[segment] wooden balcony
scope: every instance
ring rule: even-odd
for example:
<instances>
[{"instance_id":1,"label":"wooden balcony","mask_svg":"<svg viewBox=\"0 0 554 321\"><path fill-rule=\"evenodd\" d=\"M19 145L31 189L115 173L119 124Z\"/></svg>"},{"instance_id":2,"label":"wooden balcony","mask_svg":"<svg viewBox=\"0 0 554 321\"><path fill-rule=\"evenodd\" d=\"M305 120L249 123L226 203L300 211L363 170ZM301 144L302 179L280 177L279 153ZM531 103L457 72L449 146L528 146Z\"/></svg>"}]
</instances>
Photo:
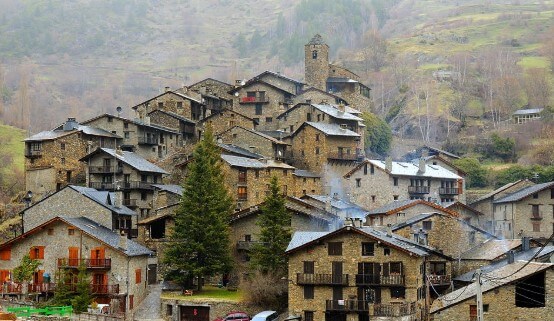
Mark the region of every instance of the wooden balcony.
<instances>
[{"instance_id":1,"label":"wooden balcony","mask_svg":"<svg viewBox=\"0 0 554 321\"><path fill-rule=\"evenodd\" d=\"M429 275L429 279L430 283L434 286L445 285L450 285L451 281L451 279L450 275Z\"/></svg>"},{"instance_id":2,"label":"wooden balcony","mask_svg":"<svg viewBox=\"0 0 554 321\"><path fill-rule=\"evenodd\" d=\"M439 187L439 194L444 195L458 195L459 193L459 189L457 188L445 188L441 187L440 189Z\"/></svg>"},{"instance_id":3,"label":"wooden balcony","mask_svg":"<svg viewBox=\"0 0 554 321\"><path fill-rule=\"evenodd\" d=\"M58 258L57 263L58 267L73 268L77 268L83 264L87 269L111 269L111 258L103 259L89 259L67 258Z\"/></svg>"},{"instance_id":4,"label":"wooden balcony","mask_svg":"<svg viewBox=\"0 0 554 321\"><path fill-rule=\"evenodd\" d=\"M238 241L236 245L238 251L239 250L243 250L248 251L252 250L255 246L260 244L264 244L264 242L258 241Z\"/></svg>"},{"instance_id":5,"label":"wooden balcony","mask_svg":"<svg viewBox=\"0 0 554 321\"><path fill-rule=\"evenodd\" d=\"M260 103L269 103L269 99L266 97L241 97L240 101L238 102L241 104Z\"/></svg>"},{"instance_id":6,"label":"wooden balcony","mask_svg":"<svg viewBox=\"0 0 554 321\"><path fill-rule=\"evenodd\" d=\"M119 166L90 166L88 167L90 175L91 174L105 174L122 173L123 171L123 167Z\"/></svg>"},{"instance_id":7,"label":"wooden balcony","mask_svg":"<svg viewBox=\"0 0 554 321\"><path fill-rule=\"evenodd\" d=\"M119 284L110 284L112 285L106 284L91 284L91 293L96 294L119 294Z\"/></svg>"},{"instance_id":8,"label":"wooden balcony","mask_svg":"<svg viewBox=\"0 0 554 321\"><path fill-rule=\"evenodd\" d=\"M28 284L28 293L40 293L53 292L55 289L55 283L31 283L33 284Z\"/></svg>"},{"instance_id":9,"label":"wooden balcony","mask_svg":"<svg viewBox=\"0 0 554 321\"><path fill-rule=\"evenodd\" d=\"M345 300L326 300L326 311L332 312L336 312L340 311L345 312L368 312L369 308L369 301L359 300L343 299Z\"/></svg>"},{"instance_id":10,"label":"wooden balcony","mask_svg":"<svg viewBox=\"0 0 554 321\"><path fill-rule=\"evenodd\" d=\"M139 136L138 139L138 144L145 145L158 145L158 138L156 137L151 137Z\"/></svg>"},{"instance_id":11,"label":"wooden balcony","mask_svg":"<svg viewBox=\"0 0 554 321\"><path fill-rule=\"evenodd\" d=\"M90 182L89 187L99 190L107 190L111 191L118 190L131 190L135 189L153 190L152 184L148 182L136 181L132 181L128 182L121 182L116 184L109 182Z\"/></svg>"},{"instance_id":12,"label":"wooden balcony","mask_svg":"<svg viewBox=\"0 0 554 321\"><path fill-rule=\"evenodd\" d=\"M388 304L374 304L369 306L369 315L377 317L398 317L411 315L417 313L417 306L415 302L410 303Z\"/></svg>"},{"instance_id":13,"label":"wooden balcony","mask_svg":"<svg viewBox=\"0 0 554 321\"><path fill-rule=\"evenodd\" d=\"M530 219L535 221L539 221L543 219L543 213L539 212L532 212Z\"/></svg>"},{"instance_id":14,"label":"wooden balcony","mask_svg":"<svg viewBox=\"0 0 554 321\"><path fill-rule=\"evenodd\" d=\"M23 287L22 283L8 282L6 283L8 284L3 285L2 289L2 293L7 294L21 294L22 292Z\"/></svg>"},{"instance_id":15,"label":"wooden balcony","mask_svg":"<svg viewBox=\"0 0 554 321\"><path fill-rule=\"evenodd\" d=\"M405 276L401 274L394 274L386 276L374 274L356 274L355 278L357 286L402 286L405 284Z\"/></svg>"},{"instance_id":16,"label":"wooden balcony","mask_svg":"<svg viewBox=\"0 0 554 321\"><path fill-rule=\"evenodd\" d=\"M348 154L350 153L342 152L344 153L336 152L329 152L327 156L328 160L339 160L352 161L356 161L363 157L361 155L354 153Z\"/></svg>"},{"instance_id":17,"label":"wooden balcony","mask_svg":"<svg viewBox=\"0 0 554 321\"><path fill-rule=\"evenodd\" d=\"M25 150L25 157L28 158L37 158L42 156L42 150Z\"/></svg>"},{"instance_id":18,"label":"wooden balcony","mask_svg":"<svg viewBox=\"0 0 554 321\"><path fill-rule=\"evenodd\" d=\"M132 208L137 207L137 200L135 199L123 199L122 204L125 206Z\"/></svg>"},{"instance_id":19,"label":"wooden balcony","mask_svg":"<svg viewBox=\"0 0 554 321\"><path fill-rule=\"evenodd\" d=\"M302 285L335 285L348 286L349 282L347 274L341 274L337 275L333 274L311 274L297 273L297 284Z\"/></svg>"},{"instance_id":20,"label":"wooden balcony","mask_svg":"<svg viewBox=\"0 0 554 321\"><path fill-rule=\"evenodd\" d=\"M408 188L408 192L411 194L428 194L430 191L430 187L428 186L409 186Z\"/></svg>"}]
</instances>

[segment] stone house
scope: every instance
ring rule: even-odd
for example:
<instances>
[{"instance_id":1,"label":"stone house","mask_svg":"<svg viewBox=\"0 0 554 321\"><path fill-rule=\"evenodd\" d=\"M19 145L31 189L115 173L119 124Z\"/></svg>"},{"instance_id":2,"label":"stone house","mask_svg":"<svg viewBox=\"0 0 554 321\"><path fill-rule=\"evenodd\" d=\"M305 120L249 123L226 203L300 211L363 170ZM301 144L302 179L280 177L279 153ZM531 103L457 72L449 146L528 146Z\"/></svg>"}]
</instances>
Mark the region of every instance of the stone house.
<instances>
[{"instance_id":1,"label":"stone house","mask_svg":"<svg viewBox=\"0 0 554 321\"><path fill-rule=\"evenodd\" d=\"M316 191L316 193L321 191L320 179L317 175L304 173L295 175L295 168L282 162L265 159L258 160L249 158L227 155L221 155L223 162L222 170L224 175L226 185L236 203L237 210L244 209L261 203L269 189L269 185L272 177L277 175L283 195L299 196L308 191Z\"/></svg>"},{"instance_id":2,"label":"stone house","mask_svg":"<svg viewBox=\"0 0 554 321\"><path fill-rule=\"evenodd\" d=\"M230 237L233 255L235 262L235 274L238 278L247 276L249 271L249 265L251 252L255 244L260 244L259 236L260 232L260 228L257 224L258 217L262 214L260 209L264 202L234 213L230 221L231 232ZM285 207L291 216L290 229L291 233L298 231L327 231L335 227L339 223L340 219L333 214L320 209L296 197L286 196Z\"/></svg>"},{"instance_id":3,"label":"stone house","mask_svg":"<svg viewBox=\"0 0 554 321\"><path fill-rule=\"evenodd\" d=\"M448 209L438 204L424 200L417 199L415 200L396 200L377 208L372 209L366 212L365 223L368 226L388 226L389 224L393 225L403 223L417 216L422 213L438 213L458 218L460 213Z\"/></svg>"},{"instance_id":4,"label":"stone house","mask_svg":"<svg viewBox=\"0 0 554 321\"><path fill-rule=\"evenodd\" d=\"M231 84L226 83L222 81L211 78L207 78L186 87L191 91L196 92L202 95L209 96L213 96L218 98L221 102L219 108L210 107L210 103L208 100L206 103L208 109L219 110L226 108L229 109L233 109L233 95L228 93L234 88Z\"/></svg>"},{"instance_id":5,"label":"stone house","mask_svg":"<svg viewBox=\"0 0 554 321\"><path fill-rule=\"evenodd\" d=\"M401 223L396 224L391 227L393 233L422 244L427 245L442 253L455 259L457 259L455 263L452 263L452 274L457 275L461 265L460 258L463 253L483 242L490 239L496 239L493 235L460 219L449 214L444 214L443 213L423 213L408 219ZM450 284L450 276L445 276L448 280Z\"/></svg>"},{"instance_id":6,"label":"stone house","mask_svg":"<svg viewBox=\"0 0 554 321\"><path fill-rule=\"evenodd\" d=\"M202 120L197 123L197 136L198 138L202 136L202 133L205 129L207 124L211 125L213 132L216 136L236 126L239 126L253 131L258 123L251 118L234 110L223 109L219 112L211 115Z\"/></svg>"},{"instance_id":7,"label":"stone house","mask_svg":"<svg viewBox=\"0 0 554 321\"><path fill-rule=\"evenodd\" d=\"M148 115L152 124L154 124L179 132L185 145L188 142L193 142L195 133L196 122L193 121L175 113L158 109L151 112Z\"/></svg>"},{"instance_id":8,"label":"stone house","mask_svg":"<svg viewBox=\"0 0 554 321\"><path fill-rule=\"evenodd\" d=\"M339 217L344 221L351 219L360 219L364 220L368 212L367 210L355 204L339 198L335 194L334 196L324 195L308 194L301 197L304 201L316 207L331 213Z\"/></svg>"},{"instance_id":9,"label":"stone house","mask_svg":"<svg viewBox=\"0 0 554 321\"><path fill-rule=\"evenodd\" d=\"M42 296L49 292L55 291L57 271L64 271L76 277L78 265L85 265L90 281L91 292L96 302L101 303L109 303L113 308L120 307L114 312L131 312L143 299L147 293L146 281L148 265L152 252L139 244L86 217L62 217L53 218L17 237L1 245L0 250L3 254L0 263L0 269L4 277L12 273L13 269L19 265L23 256L28 254L33 258L39 260L40 266L34 274L33 281L27 285L11 282L3 286L12 295L20 295L26 292ZM46 282L45 277L47 273L51 278L50 284ZM75 290L75 284L71 283L70 290ZM9 279L14 280L12 275Z\"/></svg>"},{"instance_id":10,"label":"stone house","mask_svg":"<svg viewBox=\"0 0 554 321\"><path fill-rule=\"evenodd\" d=\"M292 147L292 164L297 167L320 173L331 175L330 171L326 171L327 164L333 162L350 164L363 158L363 151L361 148L361 135L338 124L328 124L320 122L304 122L290 135L290 139Z\"/></svg>"},{"instance_id":11,"label":"stone house","mask_svg":"<svg viewBox=\"0 0 554 321\"><path fill-rule=\"evenodd\" d=\"M554 233L554 182L549 182L523 188L493 201L493 233L500 235L506 238L511 238L527 236L537 239L547 240L550 235Z\"/></svg>"},{"instance_id":12,"label":"stone house","mask_svg":"<svg viewBox=\"0 0 554 321\"><path fill-rule=\"evenodd\" d=\"M109 114L103 114L82 122L85 124L98 127L123 137L122 141L117 146L126 151L134 152L147 159L152 160L162 159L176 150L183 144L183 138L178 128L173 129L151 124L149 115L138 120L133 120Z\"/></svg>"},{"instance_id":13,"label":"stone house","mask_svg":"<svg viewBox=\"0 0 554 321\"><path fill-rule=\"evenodd\" d=\"M426 280L437 286L446 280L440 276L444 273L450 275L450 258L428 247L388 232L383 232L367 227L345 226L339 229L328 232L307 232L303 231L295 232L286 252L289 262L289 314L302 316L306 320L367 320L381 317L385 320L422 320L424 308L426 304Z\"/></svg>"},{"instance_id":14,"label":"stone house","mask_svg":"<svg viewBox=\"0 0 554 321\"><path fill-rule=\"evenodd\" d=\"M551 320L554 313L554 273L552 263L546 263L517 261L484 275L481 287L483 295L483 313L486 320ZM477 311L476 298L477 284L474 283L443 296L434 301L430 311L433 321L477 320Z\"/></svg>"},{"instance_id":15,"label":"stone house","mask_svg":"<svg viewBox=\"0 0 554 321\"><path fill-rule=\"evenodd\" d=\"M298 80L285 76L278 72L269 71L265 71L260 74L252 78L250 81L254 79L260 80L279 88L281 88L294 95L298 95L302 90L304 83Z\"/></svg>"},{"instance_id":16,"label":"stone house","mask_svg":"<svg viewBox=\"0 0 554 321\"><path fill-rule=\"evenodd\" d=\"M250 152L262 155L266 158L281 161L288 161L288 159L290 144L282 140L277 139L258 131L240 126L237 125L218 134L218 140L225 144L231 144L250 151Z\"/></svg>"},{"instance_id":17,"label":"stone house","mask_svg":"<svg viewBox=\"0 0 554 321\"><path fill-rule=\"evenodd\" d=\"M396 200L413 200L420 199L435 203L448 203L456 201L465 202L464 178L438 165L428 165L423 161L419 161L419 166L409 162L393 162L390 158L385 161L379 160L365 160L343 176L345 189L350 192L352 201L366 208L371 209L377 208Z\"/></svg>"},{"instance_id":18,"label":"stone house","mask_svg":"<svg viewBox=\"0 0 554 321\"><path fill-rule=\"evenodd\" d=\"M342 98L338 96L320 89L313 87L308 87L297 94L294 99L294 104L302 103L306 103L310 104L312 103L321 104L344 105L348 105L348 102ZM357 109L351 108L355 110Z\"/></svg>"},{"instance_id":19,"label":"stone house","mask_svg":"<svg viewBox=\"0 0 554 321\"><path fill-rule=\"evenodd\" d=\"M21 211L23 227L23 231L26 232L52 219L57 216L72 217L86 217L107 228L131 235L137 234L131 229L136 229L137 217L135 212L122 204L123 201L121 192L117 192L99 191L95 189L81 186L68 185L60 190L46 197Z\"/></svg>"},{"instance_id":20,"label":"stone house","mask_svg":"<svg viewBox=\"0 0 554 321\"><path fill-rule=\"evenodd\" d=\"M459 214L459 217L468 223L477 226L484 227L484 222L483 218L484 214L465 204L458 201L443 205L444 207L453 211Z\"/></svg>"},{"instance_id":21,"label":"stone house","mask_svg":"<svg viewBox=\"0 0 554 321\"><path fill-rule=\"evenodd\" d=\"M131 107L135 111L137 119L143 119L150 113L155 110L163 110L177 114L193 121L197 121L203 119L211 113L203 102L200 94L192 91L189 93L187 88L173 91L166 87L165 92Z\"/></svg>"},{"instance_id":22,"label":"stone house","mask_svg":"<svg viewBox=\"0 0 554 321\"><path fill-rule=\"evenodd\" d=\"M460 159L460 156L435 147L429 145L425 145L404 155L402 158L406 161L411 161L415 159L424 158L432 158L436 157L444 160L450 163L456 160Z\"/></svg>"},{"instance_id":23,"label":"stone house","mask_svg":"<svg viewBox=\"0 0 554 321\"><path fill-rule=\"evenodd\" d=\"M218 143L218 147L220 148L222 154L244 157L255 159L260 159L264 158L264 156L260 154L254 153L247 149L231 144Z\"/></svg>"},{"instance_id":24,"label":"stone house","mask_svg":"<svg viewBox=\"0 0 554 321\"><path fill-rule=\"evenodd\" d=\"M484 214L483 216L482 223L485 229L492 231L493 227L492 223L493 221L494 201L499 199L522 188L530 186L535 185L535 183L527 179L524 179L506 184L499 188L480 197L469 204L469 206L480 212Z\"/></svg>"},{"instance_id":25,"label":"stone house","mask_svg":"<svg viewBox=\"0 0 554 321\"><path fill-rule=\"evenodd\" d=\"M169 173L154 164L149 162L137 154L132 152L104 148L100 148L80 159L87 164L86 174L87 176L87 186L100 190L109 191L122 191L123 198L122 204L136 211L139 216L139 220L149 216L153 209L153 200L154 188L151 184L161 184L163 176Z\"/></svg>"},{"instance_id":26,"label":"stone house","mask_svg":"<svg viewBox=\"0 0 554 321\"><path fill-rule=\"evenodd\" d=\"M515 124L522 124L526 123L530 121L539 120L541 119L541 113L543 112L544 108L533 108L529 109L522 109L518 110L512 114L512 118Z\"/></svg>"},{"instance_id":27,"label":"stone house","mask_svg":"<svg viewBox=\"0 0 554 321\"><path fill-rule=\"evenodd\" d=\"M98 147L113 147L121 142L121 137L104 129L79 124L74 118L70 118L58 128L33 135L25 139L25 187L27 191L32 191L37 198L60 189L67 184L84 182L84 165L78 161L92 149Z\"/></svg>"},{"instance_id":28,"label":"stone house","mask_svg":"<svg viewBox=\"0 0 554 321\"><path fill-rule=\"evenodd\" d=\"M478 244L464 252L460 257L459 267L456 274L461 275L475 269L492 264L501 260L506 257L506 256L509 251L524 250L524 251L530 249L530 239L495 239L491 238Z\"/></svg>"},{"instance_id":29,"label":"stone house","mask_svg":"<svg viewBox=\"0 0 554 321\"><path fill-rule=\"evenodd\" d=\"M359 76L344 67L329 63L329 46L325 43L320 35L315 35L305 46L305 81L307 85L335 95L349 102L350 106L361 111L370 111L371 102L370 97L370 88L362 83Z\"/></svg>"},{"instance_id":30,"label":"stone house","mask_svg":"<svg viewBox=\"0 0 554 321\"><path fill-rule=\"evenodd\" d=\"M292 106L295 93L279 87L257 78L253 78L242 85L229 92L236 95L236 100L233 109L255 120L258 125L256 129L263 130L273 130L277 129L278 123L276 117L291 106Z\"/></svg>"}]
</instances>

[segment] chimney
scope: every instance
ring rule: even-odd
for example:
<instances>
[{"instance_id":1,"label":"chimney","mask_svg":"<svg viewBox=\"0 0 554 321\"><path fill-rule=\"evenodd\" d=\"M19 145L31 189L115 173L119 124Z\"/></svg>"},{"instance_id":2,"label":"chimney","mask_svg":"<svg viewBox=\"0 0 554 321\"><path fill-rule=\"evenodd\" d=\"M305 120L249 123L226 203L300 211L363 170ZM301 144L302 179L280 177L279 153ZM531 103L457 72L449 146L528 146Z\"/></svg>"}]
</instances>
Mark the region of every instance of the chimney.
<instances>
[{"instance_id":1,"label":"chimney","mask_svg":"<svg viewBox=\"0 0 554 321\"><path fill-rule=\"evenodd\" d=\"M423 158L425 158L429 156L429 149L428 151L427 147L425 147L422 149L421 156Z\"/></svg>"},{"instance_id":2,"label":"chimney","mask_svg":"<svg viewBox=\"0 0 554 321\"><path fill-rule=\"evenodd\" d=\"M68 120L64 123L63 128L64 131L70 131L78 127L79 123L76 120L76 118L68 118Z\"/></svg>"},{"instance_id":3,"label":"chimney","mask_svg":"<svg viewBox=\"0 0 554 321\"><path fill-rule=\"evenodd\" d=\"M385 161L385 170L389 172L392 172L392 157L388 156Z\"/></svg>"},{"instance_id":4,"label":"chimney","mask_svg":"<svg viewBox=\"0 0 554 321\"><path fill-rule=\"evenodd\" d=\"M116 208L121 208L123 205L123 192L119 190L117 190L114 194L115 199L114 204Z\"/></svg>"},{"instance_id":5,"label":"chimney","mask_svg":"<svg viewBox=\"0 0 554 321\"><path fill-rule=\"evenodd\" d=\"M305 103L306 101L306 104L311 104L312 102L312 100L310 99L306 99Z\"/></svg>"},{"instance_id":6,"label":"chimney","mask_svg":"<svg viewBox=\"0 0 554 321\"><path fill-rule=\"evenodd\" d=\"M522 240L522 251L526 251L530 249L530 242L531 238L529 237L523 237Z\"/></svg>"},{"instance_id":7,"label":"chimney","mask_svg":"<svg viewBox=\"0 0 554 321\"><path fill-rule=\"evenodd\" d=\"M127 238L128 238L125 231L124 230L120 230L120 234L119 238L118 247L119 248L123 250L127 250Z\"/></svg>"},{"instance_id":8,"label":"chimney","mask_svg":"<svg viewBox=\"0 0 554 321\"><path fill-rule=\"evenodd\" d=\"M422 158L420 158L419 161L419 173L425 173L426 169L426 163L424 159Z\"/></svg>"},{"instance_id":9,"label":"chimney","mask_svg":"<svg viewBox=\"0 0 554 321\"><path fill-rule=\"evenodd\" d=\"M344 226L350 226L354 227L356 226L355 223L355 219L350 217L346 217L344 222Z\"/></svg>"},{"instance_id":10,"label":"chimney","mask_svg":"<svg viewBox=\"0 0 554 321\"><path fill-rule=\"evenodd\" d=\"M169 92L170 91L170 87L168 86L165 87L165 92Z\"/></svg>"},{"instance_id":11,"label":"chimney","mask_svg":"<svg viewBox=\"0 0 554 321\"><path fill-rule=\"evenodd\" d=\"M386 232L388 237L392 237L392 227L390 223L388 224L387 225L387 232Z\"/></svg>"},{"instance_id":12,"label":"chimney","mask_svg":"<svg viewBox=\"0 0 554 321\"><path fill-rule=\"evenodd\" d=\"M328 213L332 213L332 209L331 196L329 196L326 198L325 205L325 211L330 212Z\"/></svg>"},{"instance_id":13,"label":"chimney","mask_svg":"<svg viewBox=\"0 0 554 321\"><path fill-rule=\"evenodd\" d=\"M121 156L123 156L123 151L120 146L117 146L115 150L116 155Z\"/></svg>"},{"instance_id":14,"label":"chimney","mask_svg":"<svg viewBox=\"0 0 554 321\"><path fill-rule=\"evenodd\" d=\"M511 251L508 251L507 256L508 264L511 264L515 262L515 255L513 250L509 250Z\"/></svg>"},{"instance_id":15,"label":"chimney","mask_svg":"<svg viewBox=\"0 0 554 321\"><path fill-rule=\"evenodd\" d=\"M143 124L148 126L149 124L150 126L150 116L145 116L143 122Z\"/></svg>"},{"instance_id":16,"label":"chimney","mask_svg":"<svg viewBox=\"0 0 554 321\"><path fill-rule=\"evenodd\" d=\"M342 103L341 102L338 106L339 113L341 113L341 114L345 112L345 105Z\"/></svg>"}]
</instances>

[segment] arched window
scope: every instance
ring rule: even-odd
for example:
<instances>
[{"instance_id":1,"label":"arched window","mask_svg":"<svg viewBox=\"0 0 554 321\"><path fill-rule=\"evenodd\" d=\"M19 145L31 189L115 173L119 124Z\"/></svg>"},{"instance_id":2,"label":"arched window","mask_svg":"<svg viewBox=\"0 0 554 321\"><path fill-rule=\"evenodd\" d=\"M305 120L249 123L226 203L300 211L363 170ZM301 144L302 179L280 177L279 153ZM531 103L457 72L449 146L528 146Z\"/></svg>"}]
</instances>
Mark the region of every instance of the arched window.
<instances>
[{"instance_id":1,"label":"arched window","mask_svg":"<svg viewBox=\"0 0 554 321\"><path fill-rule=\"evenodd\" d=\"M318 50L313 50L312 53L312 57L313 59L317 59L317 54L318 56L317 51Z\"/></svg>"}]
</instances>

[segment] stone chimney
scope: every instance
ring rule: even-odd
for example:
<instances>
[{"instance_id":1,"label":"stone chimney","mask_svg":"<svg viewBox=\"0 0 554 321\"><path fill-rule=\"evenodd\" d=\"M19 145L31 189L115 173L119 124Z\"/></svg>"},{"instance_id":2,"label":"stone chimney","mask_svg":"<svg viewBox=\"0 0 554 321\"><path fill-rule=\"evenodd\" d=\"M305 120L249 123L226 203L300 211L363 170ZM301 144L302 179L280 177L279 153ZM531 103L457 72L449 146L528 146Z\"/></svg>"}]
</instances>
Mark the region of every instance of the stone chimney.
<instances>
[{"instance_id":1,"label":"stone chimney","mask_svg":"<svg viewBox=\"0 0 554 321\"><path fill-rule=\"evenodd\" d=\"M427 147L423 147L422 151L421 152L421 157L424 158L428 157L429 155L429 151Z\"/></svg>"},{"instance_id":2,"label":"stone chimney","mask_svg":"<svg viewBox=\"0 0 554 321\"><path fill-rule=\"evenodd\" d=\"M526 251L530 249L530 242L531 238L529 237L523 237L522 240L522 251Z\"/></svg>"},{"instance_id":3,"label":"stone chimney","mask_svg":"<svg viewBox=\"0 0 554 321\"><path fill-rule=\"evenodd\" d=\"M76 120L76 118L68 118L66 122L64 123L63 128L64 131L70 131L78 127L79 123Z\"/></svg>"},{"instance_id":4,"label":"stone chimney","mask_svg":"<svg viewBox=\"0 0 554 321\"><path fill-rule=\"evenodd\" d=\"M514 263L515 261L515 252L513 250L509 250L511 251L508 251L507 256L507 263L510 264Z\"/></svg>"},{"instance_id":5,"label":"stone chimney","mask_svg":"<svg viewBox=\"0 0 554 321\"><path fill-rule=\"evenodd\" d=\"M125 231L124 230L120 230L120 234L119 238L118 247L119 248L125 251L126 249L127 251L127 242L128 236L127 236Z\"/></svg>"},{"instance_id":6,"label":"stone chimney","mask_svg":"<svg viewBox=\"0 0 554 321\"><path fill-rule=\"evenodd\" d=\"M340 114L345 113L345 105L342 103L341 102L338 106L338 110Z\"/></svg>"},{"instance_id":7,"label":"stone chimney","mask_svg":"<svg viewBox=\"0 0 554 321\"><path fill-rule=\"evenodd\" d=\"M116 155L121 156L123 156L123 151L120 146L117 146L115 150Z\"/></svg>"},{"instance_id":8,"label":"stone chimney","mask_svg":"<svg viewBox=\"0 0 554 321\"><path fill-rule=\"evenodd\" d=\"M166 85L165 90L166 93L170 91L170 87L168 85L167 87Z\"/></svg>"},{"instance_id":9,"label":"stone chimney","mask_svg":"<svg viewBox=\"0 0 554 321\"><path fill-rule=\"evenodd\" d=\"M388 237L392 237L392 227L390 223L388 224L387 225L387 232L386 232Z\"/></svg>"},{"instance_id":10,"label":"stone chimney","mask_svg":"<svg viewBox=\"0 0 554 321\"><path fill-rule=\"evenodd\" d=\"M418 172L421 173L425 173L426 169L426 163L424 159L422 158L420 158L419 161L419 168Z\"/></svg>"},{"instance_id":11,"label":"stone chimney","mask_svg":"<svg viewBox=\"0 0 554 321\"><path fill-rule=\"evenodd\" d=\"M385 170L389 172L392 172L392 157L390 156L388 156L385 161Z\"/></svg>"},{"instance_id":12,"label":"stone chimney","mask_svg":"<svg viewBox=\"0 0 554 321\"><path fill-rule=\"evenodd\" d=\"M123 205L123 192L120 190L118 190L114 193L115 197L114 204L116 208L121 208Z\"/></svg>"},{"instance_id":13,"label":"stone chimney","mask_svg":"<svg viewBox=\"0 0 554 321\"><path fill-rule=\"evenodd\" d=\"M328 213L332 213L332 209L331 196L329 196L326 198L325 205L325 211L330 212Z\"/></svg>"}]
</instances>

